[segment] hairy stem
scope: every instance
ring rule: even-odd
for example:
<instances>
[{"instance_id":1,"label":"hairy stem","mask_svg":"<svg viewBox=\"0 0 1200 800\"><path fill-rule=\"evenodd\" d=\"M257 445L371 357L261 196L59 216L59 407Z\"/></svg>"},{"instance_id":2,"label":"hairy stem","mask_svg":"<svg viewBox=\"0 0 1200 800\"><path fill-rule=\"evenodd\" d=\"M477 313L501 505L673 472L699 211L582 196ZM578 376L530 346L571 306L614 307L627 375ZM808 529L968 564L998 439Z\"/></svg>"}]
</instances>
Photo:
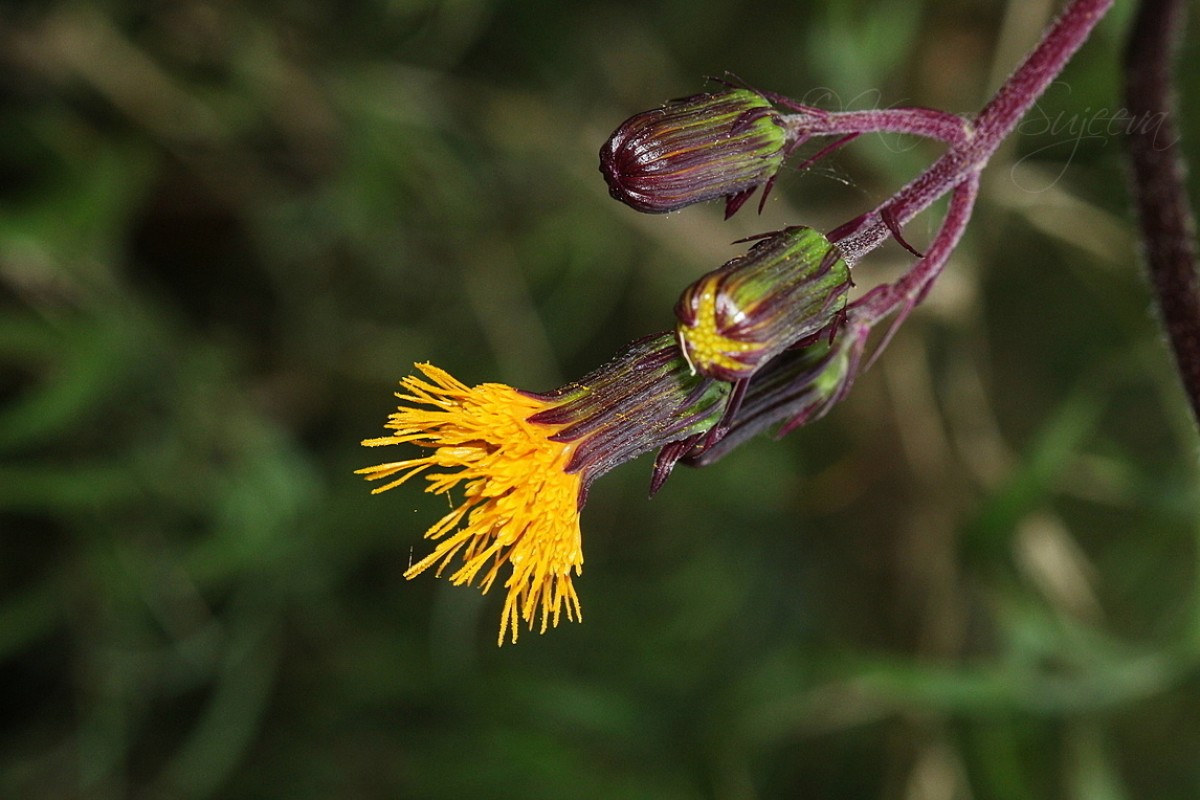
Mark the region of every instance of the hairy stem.
<instances>
[{"instance_id":1,"label":"hairy stem","mask_svg":"<svg viewBox=\"0 0 1200 800\"><path fill-rule=\"evenodd\" d=\"M956 114L925 108L892 108L859 111L827 112L816 109L808 109L797 114L783 116L783 121L795 138L872 133L898 133L927 138L954 145L964 145L974 137L974 124L969 120Z\"/></svg>"},{"instance_id":2,"label":"hairy stem","mask_svg":"<svg viewBox=\"0 0 1200 800\"><path fill-rule=\"evenodd\" d=\"M906 311L916 306L923 298L941 272L964 232L971 215L979 186L978 174L973 174L957 185L953 192L945 219L929 251L904 275L894 283L879 286L855 302L851 311L855 318L868 325L874 325L898 307Z\"/></svg>"},{"instance_id":3,"label":"hairy stem","mask_svg":"<svg viewBox=\"0 0 1200 800\"><path fill-rule=\"evenodd\" d=\"M1111 6L1114 0L1072 0L1036 46L975 119L974 134L965 141L954 145L924 173L911 182L880 207L829 234L838 240L848 262L853 264L892 235L893 226L904 224L970 176L981 171L1000 144L1013 130L1027 111L1057 76Z\"/></svg>"},{"instance_id":4,"label":"hairy stem","mask_svg":"<svg viewBox=\"0 0 1200 800\"><path fill-rule=\"evenodd\" d=\"M1143 0L1139 6L1125 54L1126 102L1132 116L1140 123L1130 127L1128 142L1132 164L1132 187L1143 239L1148 269L1164 327L1195 416L1200 422L1200 283L1197 278L1195 224L1185 188L1185 167L1178 147L1172 69L1185 21L1185 4L1180 0Z\"/></svg>"}]
</instances>

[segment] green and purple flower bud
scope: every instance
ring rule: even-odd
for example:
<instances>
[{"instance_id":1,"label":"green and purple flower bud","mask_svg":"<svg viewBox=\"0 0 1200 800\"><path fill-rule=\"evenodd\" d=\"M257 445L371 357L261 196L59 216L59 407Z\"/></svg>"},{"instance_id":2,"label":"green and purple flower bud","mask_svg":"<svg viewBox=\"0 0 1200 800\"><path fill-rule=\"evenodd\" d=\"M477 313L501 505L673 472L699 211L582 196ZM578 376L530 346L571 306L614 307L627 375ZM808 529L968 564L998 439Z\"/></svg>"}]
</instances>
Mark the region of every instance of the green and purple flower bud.
<instances>
[{"instance_id":1,"label":"green and purple flower bud","mask_svg":"<svg viewBox=\"0 0 1200 800\"><path fill-rule=\"evenodd\" d=\"M719 92L699 94L670 102L658 109L640 113L626 120L605 143L600 152L600 167L613 197L641 212L664 213L696 203L725 197L727 219L762 185L764 201L792 143L783 121L767 98L749 89L733 88Z\"/></svg>"},{"instance_id":2,"label":"green and purple flower bud","mask_svg":"<svg viewBox=\"0 0 1200 800\"><path fill-rule=\"evenodd\" d=\"M851 285L850 270L839 249L817 230L795 225L759 241L746 254L705 275L683 291L675 309L678 322L676 331L682 353L697 373L723 381L736 381L750 378L769 360L790 347L816 339L825 331L832 335L843 318L847 295Z\"/></svg>"},{"instance_id":3,"label":"green and purple flower bud","mask_svg":"<svg viewBox=\"0 0 1200 800\"><path fill-rule=\"evenodd\" d=\"M675 459L695 467L709 466L746 441L773 428L777 438L821 418L847 395L861 369L864 350L870 333L870 326L854 322L853 317L832 342L823 338L805 347L786 351L759 371L749 383L734 413L723 418L720 436L696 437L693 446L685 452L679 452L683 447L672 448Z\"/></svg>"}]
</instances>

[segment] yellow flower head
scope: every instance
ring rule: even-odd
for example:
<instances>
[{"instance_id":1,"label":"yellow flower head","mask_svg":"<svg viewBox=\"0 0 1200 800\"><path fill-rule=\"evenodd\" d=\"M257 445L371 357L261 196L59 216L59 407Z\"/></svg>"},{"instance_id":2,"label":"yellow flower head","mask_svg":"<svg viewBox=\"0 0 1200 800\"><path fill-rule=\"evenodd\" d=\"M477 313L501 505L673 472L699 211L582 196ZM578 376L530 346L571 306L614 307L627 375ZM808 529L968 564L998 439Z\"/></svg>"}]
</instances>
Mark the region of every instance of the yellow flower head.
<instances>
[{"instance_id":1,"label":"yellow flower head","mask_svg":"<svg viewBox=\"0 0 1200 800\"><path fill-rule=\"evenodd\" d=\"M508 564L499 639L516 641L521 620L532 629L540 616L540 632L557 625L564 611L568 620L579 621L582 608L571 579L583 571L579 513L590 481L617 465L655 448L664 448L655 467L655 489L674 465L722 416L731 386L691 372L670 332L637 341L613 361L582 379L545 395L533 395L495 382L469 387L429 363L416 365L425 377L409 376L401 380L400 405L385 424L392 434L363 441L365 446L415 445L426 450L424 455L357 470L369 480L384 481L373 493L385 492L424 472L427 493L448 494L453 490L462 500L425 532L425 537L439 542L432 553L405 571L409 579L436 565L436 576L456 562L449 579L456 585L477 583L485 594Z\"/></svg>"},{"instance_id":2,"label":"yellow flower head","mask_svg":"<svg viewBox=\"0 0 1200 800\"><path fill-rule=\"evenodd\" d=\"M476 578L486 594L505 563L512 566L504 585L507 591L498 641L503 642L507 631L516 643L520 619L532 627L540 609L542 633L551 621L556 627L564 608L569 621L581 619L581 609L571 576L581 574L583 561L579 517L581 476L567 470L575 444L550 441L559 428L527 421L529 417L550 407L547 402L494 382L470 388L430 363L416 365L431 382L410 375L400 383L407 392L396 395L404 404L388 419L393 435L363 441L366 446L412 443L432 450L427 455L357 470L369 480L393 479L373 490L374 494L396 487L428 469L440 470L427 475L429 493L444 494L461 486L462 502L426 531L425 538L440 540L435 550L404 573L410 579L435 565L438 576L461 554L461 564L449 577L454 585L471 585Z\"/></svg>"}]
</instances>

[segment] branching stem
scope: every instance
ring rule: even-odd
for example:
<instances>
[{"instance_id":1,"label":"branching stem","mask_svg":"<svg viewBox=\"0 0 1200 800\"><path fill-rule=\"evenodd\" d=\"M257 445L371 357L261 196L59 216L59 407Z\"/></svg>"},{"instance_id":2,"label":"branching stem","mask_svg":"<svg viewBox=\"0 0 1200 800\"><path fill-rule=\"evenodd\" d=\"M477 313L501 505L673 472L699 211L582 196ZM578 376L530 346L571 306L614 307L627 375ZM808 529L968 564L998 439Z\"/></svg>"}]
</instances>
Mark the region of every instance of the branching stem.
<instances>
[{"instance_id":1,"label":"branching stem","mask_svg":"<svg viewBox=\"0 0 1200 800\"><path fill-rule=\"evenodd\" d=\"M1113 4L1113 0L1072 0L1041 40L976 117L972 134L953 144L940 159L881 206L831 233L845 253L848 262L853 264L892 235L882 215L885 207L901 226L971 176L979 173L1000 145L1088 37L1095 26Z\"/></svg>"}]
</instances>

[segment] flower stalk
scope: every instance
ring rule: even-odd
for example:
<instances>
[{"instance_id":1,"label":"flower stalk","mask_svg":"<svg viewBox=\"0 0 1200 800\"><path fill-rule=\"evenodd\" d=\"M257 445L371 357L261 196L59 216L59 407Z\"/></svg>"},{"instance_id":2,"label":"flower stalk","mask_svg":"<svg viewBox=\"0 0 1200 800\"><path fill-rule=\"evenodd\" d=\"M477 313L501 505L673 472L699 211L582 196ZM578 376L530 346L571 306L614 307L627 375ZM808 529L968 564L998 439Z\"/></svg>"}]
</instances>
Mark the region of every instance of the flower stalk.
<instances>
[{"instance_id":1,"label":"flower stalk","mask_svg":"<svg viewBox=\"0 0 1200 800\"><path fill-rule=\"evenodd\" d=\"M1132 165L1131 179L1145 250L1147 266L1162 320L1195 420L1200 424L1200 279L1197 275L1196 226L1185 183L1186 168L1178 144L1179 137L1174 119L1177 114L1172 75L1186 18L1186 5L1178 0L1142 0L1128 42L1125 57L1126 103L1134 118L1158 120L1158 126L1135 126L1129 130L1128 144Z\"/></svg>"},{"instance_id":2,"label":"flower stalk","mask_svg":"<svg viewBox=\"0 0 1200 800\"><path fill-rule=\"evenodd\" d=\"M895 231L972 175L980 173L995 152L1088 37L1095 26L1111 7L1114 0L1073 0L1046 32L1042 39L975 118L972 132L960 142L952 144L946 153L927 170L874 210L831 232L829 237L841 246L851 266L890 237Z\"/></svg>"}]
</instances>

